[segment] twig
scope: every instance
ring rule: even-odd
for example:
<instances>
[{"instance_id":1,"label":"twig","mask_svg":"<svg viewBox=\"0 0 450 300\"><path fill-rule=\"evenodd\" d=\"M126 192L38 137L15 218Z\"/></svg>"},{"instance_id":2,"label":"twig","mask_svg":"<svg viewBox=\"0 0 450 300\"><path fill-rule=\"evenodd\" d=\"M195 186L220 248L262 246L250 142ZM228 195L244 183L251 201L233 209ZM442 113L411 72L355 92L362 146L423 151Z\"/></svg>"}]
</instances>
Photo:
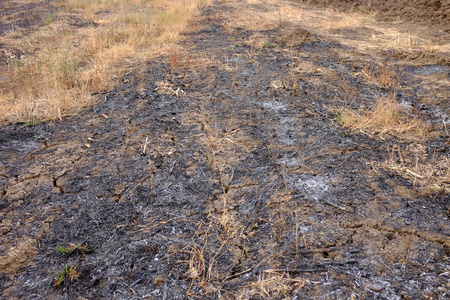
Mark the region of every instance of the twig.
<instances>
[{"instance_id":1,"label":"twig","mask_svg":"<svg viewBox=\"0 0 450 300\"><path fill-rule=\"evenodd\" d=\"M229 185L231 185L232 179L233 181L235 169L233 167L232 172L232 173L228 182Z\"/></svg>"},{"instance_id":2,"label":"twig","mask_svg":"<svg viewBox=\"0 0 450 300\"><path fill-rule=\"evenodd\" d=\"M325 199L324 202L329 205L342 210L349 212L350 210L333 202L329 200Z\"/></svg>"},{"instance_id":3,"label":"twig","mask_svg":"<svg viewBox=\"0 0 450 300\"><path fill-rule=\"evenodd\" d=\"M281 269L271 269L265 270L263 271L267 273L276 272L284 272L296 274L294 273L316 272L326 272L329 270L324 266L340 265L353 264L357 263L357 260L334 261L329 260L331 261L323 261L316 264L308 265L297 265L299 266L293 268L289 267L288 267Z\"/></svg>"},{"instance_id":4,"label":"twig","mask_svg":"<svg viewBox=\"0 0 450 300\"><path fill-rule=\"evenodd\" d=\"M299 273L318 272L326 272L329 270L326 268L302 268L300 269L272 269L264 270L264 272L269 273L280 272L295 273L293 274Z\"/></svg>"},{"instance_id":5,"label":"twig","mask_svg":"<svg viewBox=\"0 0 450 300\"><path fill-rule=\"evenodd\" d=\"M352 159L353 153L349 153L351 154L347 157L340 163L336 165L328 165L328 167L332 168L336 168L340 167L346 163L351 157Z\"/></svg>"},{"instance_id":6,"label":"twig","mask_svg":"<svg viewBox=\"0 0 450 300\"><path fill-rule=\"evenodd\" d=\"M253 270L254 269L260 266L266 259L264 259L257 264L241 272L228 276L224 279L221 281L223 282L233 278L238 277Z\"/></svg>"},{"instance_id":7,"label":"twig","mask_svg":"<svg viewBox=\"0 0 450 300\"><path fill-rule=\"evenodd\" d=\"M416 174L418 173L412 171L408 169L405 169L406 172L414 176L415 177L419 178L420 179L424 179L425 177L419 174Z\"/></svg>"},{"instance_id":8,"label":"twig","mask_svg":"<svg viewBox=\"0 0 450 300\"><path fill-rule=\"evenodd\" d=\"M368 79L369 79L373 78L367 74L363 69L362 72L362 73L368 77Z\"/></svg>"},{"instance_id":9,"label":"twig","mask_svg":"<svg viewBox=\"0 0 450 300\"><path fill-rule=\"evenodd\" d=\"M282 172L283 180L286 192L287 190L288 192L288 189L286 181L285 172L286 165L284 162L282 165Z\"/></svg>"},{"instance_id":10,"label":"twig","mask_svg":"<svg viewBox=\"0 0 450 300\"><path fill-rule=\"evenodd\" d=\"M306 232L304 231L303 230L302 235L304 246L306 248L307 248L306 237Z\"/></svg>"},{"instance_id":11,"label":"twig","mask_svg":"<svg viewBox=\"0 0 450 300\"><path fill-rule=\"evenodd\" d=\"M355 264L359 261L355 260L351 260L339 261L333 261L329 260L331 261L323 261L318 263L318 265L322 266L337 265Z\"/></svg>"},{"instance_id":12,"label":"twig","mask_svg":"<svg viewBox=\"0 0 450 300\"><path fill-rule=\"evenodd\" d=\"M258 62L252 58L250 53L247 49L246 51L248 55L248 56L253 63L258 64L260 63Z\"/></svg>"},{"instance_id":13,"label":"twig","mask_svg":"<svg viewBox=\"0 0 450 300\"><path fill-rule=\"evenodd\" d=\"M414 226L415 227L414 221L412 221L412 228L410 236L408 240L407 247L407 257L406 266L408 266L410 259L411 244L414 234L415 230Z\"/></svg>"},{"instance_id":14,"label":"twig","mask_svg":"<svg viewBox=\"0 0 450 300\"><path fill-rule=\"evenodd\" d=\"M137 294L134 289L129 286L129 285L123 282L122 283L122 284L129 288L134 294Z\"/></svg>"},{"instance_id":15,"label":"twig","mask_svg":"<svg viewBox=\"0 0 450 300\"><path fill-rule=\"evenodd\" d=\"M146 148L148 141L148 137L146 137L146 138L143 149L142 153L145 155L146 153Z\"/></svg>"},{"instance_id":16,"label":"twig","mask_svg":"<svg viewBox=\"0 0 450 300\"><path fill-rule=\"evenodd\" d=\"M415 169L415 173L418 174L417 171L418 171L419 163L419 155L420 154L416 153ZM413 187L417 186L416 185L417 176L415 176L413 180Z\"/></svg>"},{"instance_id":17,"label":"twig","mask_svg":"<svg viewBox=\"0 0 450 300\"><path fill-rule=\"evenodd\" d=\"M298 258L299 254L299 236L298 231L299 227L298 218L298 212L296 209L295 214L295 219L296 225L295 229L296 239L296 255Z\"/></svg>"},{"instance_id":18,"label":"twig","mask_svg":"<svg viewBox=\"0 0 450 300\"><path fill-rule=\"evenodd\" d=\"M299 250L298 253L301 254L321 253L325 252L329 252L341 250L344 247L330 247L328 248L321 248L311 249Z\"/></svg>"},{"instance_id":19,"label":"twig","mask_svg":"<svg viewBox=\"0 0 450 300\"><path fill-rule=\"evenodd\" d=\"M169 174L171 174L176 164L176 160L175 163L174 161L169 171Z\"/></svg>"}]
</instances>

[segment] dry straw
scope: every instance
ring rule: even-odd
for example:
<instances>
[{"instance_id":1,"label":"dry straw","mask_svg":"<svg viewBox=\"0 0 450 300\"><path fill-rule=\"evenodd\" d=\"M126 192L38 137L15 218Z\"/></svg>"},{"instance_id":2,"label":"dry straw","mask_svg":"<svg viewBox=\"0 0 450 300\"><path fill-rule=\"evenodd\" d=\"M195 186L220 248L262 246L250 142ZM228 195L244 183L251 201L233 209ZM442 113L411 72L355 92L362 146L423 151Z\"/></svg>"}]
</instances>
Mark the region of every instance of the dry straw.
<instances>
[{"instance_id":1,"label":"dry straw","mask_svg":"<svg viewBox=\"0 0 450 300\"><path fill-rule=\"evenodd\" d=\"M189 23L198 12L198 8L209 0L187 0L181 1L169 0L155 1L133 0L70 0L63 3L55 16L32 33L17 40L6 36L4 40L8 42L6 48L18 50L6 52L7 64L5 68L4 77L0 79L0 122L31 122L58 118L78 112L85 107L92 104L94 100L93 93L111 88L118 82L118 78L138 62L171 50L179 39L181 32L187 30ZM85 26L78 27L69 24L73 18L79 18Z\"/></svg>"}]
</instances>

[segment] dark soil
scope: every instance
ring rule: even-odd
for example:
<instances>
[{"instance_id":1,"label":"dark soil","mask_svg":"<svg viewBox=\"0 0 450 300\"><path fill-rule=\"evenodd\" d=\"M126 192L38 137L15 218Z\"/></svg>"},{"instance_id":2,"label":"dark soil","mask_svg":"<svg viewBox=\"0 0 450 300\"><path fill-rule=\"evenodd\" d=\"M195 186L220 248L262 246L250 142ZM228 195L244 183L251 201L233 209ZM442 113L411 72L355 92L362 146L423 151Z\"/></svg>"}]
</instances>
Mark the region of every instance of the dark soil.
<instances>
[{"instance_id":1,"label":"dark soil","mask_svg":"<svg viewBox=\"0 0 450 300\"><path fill-rule=\"evenodd\" d=\"M432 64L401 58L388 51L381 53L364 53L294 24L256 32L231 25L227 16L242 9L245 3L218 3L203 10L196 31L187 34L181 45L186 50L157 58L124 77L123 84L110 92L98 94L98 105L76 117L29 127L22 124L5 125L0 128L0 286L2 299L443 299L449 298L450 260L449 182L437 179L444 176L450 155L449 118L449 67L446 63ZM380 135L349 131L339 124L333 108L342 105L369 107L381 97L394 94L411 117L420 116L430 129L426 137ZM374 70L375 80L383 59L387 59L388 68L395 76L395 84L386 87L363 76L362 70ZM430 181L412 171L419 164L442 170L434 173L436 180ZM256 33L269 42L262 47L248 46L248 40ZM251 5L254 10L268 10L267 4ZM64 266L75 268L70 277L64 273ZM355 31L355 39L364 38L365 32ZM62 273L64 280L58 284L55 278ZM57 251L56 247L64 247L68 253ZM405 168L387 167L396 164Z\"/></svg>"},{"instance_id":2,"label":"dark soil","mask_svg":"<svg viewBox=\"0 0 450 300\"><path fill-rule=\"evenodd\" d=\"M299 2L330 7L343 11L355 11L365 13L376 13L378 19L385 21L406 21L418 24L433 26L443 31L450 32L450 1L446 0L399 0L395 1L389 0L380 0L376 1L368 0L301 0Z\"/></svg>"},{"instance_id":3,"label":"dark soil","mask_svg":"<svg viewBox=\"0 0 450 300\"><path fill-rule=\"evenodd\" d=\"M6 33L23 30L29 30L35 26L44 25L46 15L55 11L55 7L51 5L52 1L50 0L24 1L4 0L6 1L2 1L0 15L2 21L0 24L0 33L4 34Z\"/></svg>"},{"instance_id":4,"label":"dark soil","mask_svg":"<svg viewBox=\"0 0 450 300\"><path fill-rule=\"evenodd\" d=\"M17 46L11 47L10 43L3 40L7 35L9 39L14 39L18 40L27 36L37 28L39 28L45 25L45 20L47 16L54 16L56 9L52 4L55 0L34 0L26 1L4 0L0 4L0 79L2 78L2 74L9 56L13 55L16 57L20 57L23 53L23 49L19 49Z\"/></svg>"}]
</instances>

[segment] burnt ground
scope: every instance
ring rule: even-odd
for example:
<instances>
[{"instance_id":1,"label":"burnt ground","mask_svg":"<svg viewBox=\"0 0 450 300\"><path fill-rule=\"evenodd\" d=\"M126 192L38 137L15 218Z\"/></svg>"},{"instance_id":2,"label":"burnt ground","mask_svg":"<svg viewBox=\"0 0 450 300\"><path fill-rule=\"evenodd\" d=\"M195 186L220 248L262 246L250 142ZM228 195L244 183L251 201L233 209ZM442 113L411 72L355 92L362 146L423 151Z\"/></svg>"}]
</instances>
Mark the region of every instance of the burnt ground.
<instances>
[{"instance_id":1,"label":"burnt ground","mask_svg":"<svg viewBox=\"0 0 450 300\"><path fill-rule=\"evenodd\" d=\"M99 94L96 106L80 115L57 122L40 123L35 126L5 125L0 128L0 285L3 299L384 299L444 299L449 297L450 222L448 169L449 163L449 54L444 33L432 27L416 29L435 38L435 43L448 51L396 50L381 47L365 51L350 42L360 45L380 32L367 26L320 29L312 22L278 20L264 28L248 26L233 17L245 8L255 14L281 10L280 5L299 5L288 2L253 4L238 2L217 3L204 9L196 27L181 43L184 50L157 58L124 77L123 84L110 92ZM348 131L337 122L335 106L370 107L381 97L394 94L411 117L419 117L429 126L426 136L375 134ZM393 82L384 86L377 81L385 59ZM302 6L302 16L325 14L325 10ZM377 23L380 27L401 29L403 24ZM431 179L419 172L419 165L432 173ZM63 274L63 281L55 287L57 274ZM69 253L57 252L56 247L64 247ZM64 274L64 266L73 269Z\"/></svg>"},{"instance_id":2,"label":"burnt ground","mask_svg":"<svg viewBox=\"0 0 450 300\"><path fill-rule=\"evenodd\" d=\"M13 55L19 56L23 53L23 49L12 48L8 47L2 40L2 38L8 35L8 39L17 40L26 36L31 32L45 25L45 20L47 16L54 16L55 11L57 10L52 4L52 0L25 0L21 1L9 0L5 0L0 3L0 70L2 70L7 60L8 55L4 52L6 51Z\"/></svg>"}]
</instances>

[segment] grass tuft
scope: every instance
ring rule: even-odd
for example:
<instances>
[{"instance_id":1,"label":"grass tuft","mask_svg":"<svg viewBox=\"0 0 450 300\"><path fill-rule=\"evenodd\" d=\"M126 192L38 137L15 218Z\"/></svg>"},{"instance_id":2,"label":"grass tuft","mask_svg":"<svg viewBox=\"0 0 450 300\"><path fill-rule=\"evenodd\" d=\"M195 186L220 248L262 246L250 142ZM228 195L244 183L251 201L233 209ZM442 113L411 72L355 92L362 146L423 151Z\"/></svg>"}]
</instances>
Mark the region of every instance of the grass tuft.
<instances>
[{"instance_id":1,"label":"grass tuft","mask_svg":"<svg viewBox=\"0 0 450 300\"><path fill-rule=\"evenodd\" d=\"M65 265L67 266L63 266L63 268L57 275L54 280L53 285L55 287L59 287L68 282L72 282L81 276L81 271L76 267L78 266L69 266Z\"/></svg>"},{"instance_id":2,"label":"grass tuft","mask_svg":"<svg viewBox=\"0 0 450 300\"><path fill-rule=\"evenodd\" d=\"M291 278L290 274L275 272L272 270L266 270L260 274L257 281L243 287L241 294L239 295L239 299L251 299L256 296L268 299L273 299L275 298L282 299L291 293L292 294L298 293L307 283L306 279L295 278Z\"/></svg>"},{"instance_id":3,"label":"grass tuft","mask_svg":"<svg viewBox=\"0 0 450 300\"><path fill-rule=\"evenodd\" d=\"M399 105L394 96L379 99L376 104L372 109L364 110L356 110L346 107L338 109L336 110L334 120L341 124L345 127L354 131L359 131L371 135L377 135L381 137L384 135L391 135L396 136L400 135L412 138L424 136L427 133L425 124L419 119L409 117L405 109Z\"/></svg>"},{"instance_id":4,"label":"grass tuft","mask_svg":"<svg viewBox=\"0 0 450 300\"><path fill-rule=\"evenodd\" d=\"M54 22L56 18L54 13L53 12L49 12L45 15L44 20L45 25L49 25Z\"/></svg>"},{"instance_id":5,"label":"grass tuft","mask_svg":"<svg viewBox=\"0 0 450 300\"><path fill-rule=\"evenodd\" d=\"M81 243L79 244L71 244L68 246L67 247L59 246L56 247L56 251L57 251L63 255L61 256L67 256L76 253L80 254L84 254L88 252L88 245L86 244Z\"/></svg>"}]
</instances>

